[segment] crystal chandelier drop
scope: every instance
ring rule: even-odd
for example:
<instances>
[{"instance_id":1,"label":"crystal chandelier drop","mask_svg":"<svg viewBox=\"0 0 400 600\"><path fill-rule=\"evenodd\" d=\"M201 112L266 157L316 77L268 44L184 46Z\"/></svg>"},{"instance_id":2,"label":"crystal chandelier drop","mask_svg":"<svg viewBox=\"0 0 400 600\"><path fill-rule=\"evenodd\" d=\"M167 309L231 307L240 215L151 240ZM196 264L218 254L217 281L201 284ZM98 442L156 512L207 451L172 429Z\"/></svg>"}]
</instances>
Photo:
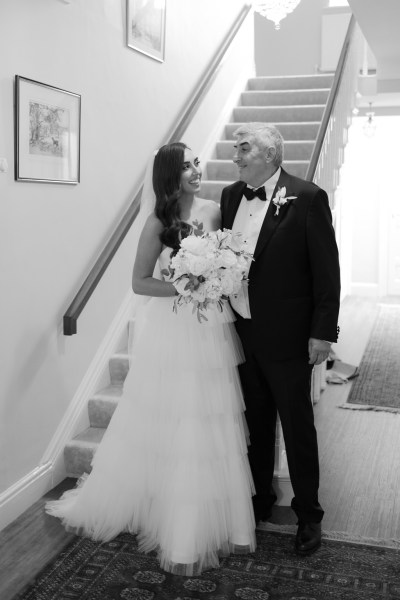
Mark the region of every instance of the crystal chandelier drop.
<instances>
[{"instance_id":1,"label":"crystal chandelier drop","mask_svg":"<svg viewBox=\"0 0 400 600\"><path fill-rule=\"evenodd\" d=\"M300 2L300 0L253 0L253 4L255 11L261 14L261 15L274 22L276 31L280 29L280 21L295 9Z\"/></svg>"}]
</instances>

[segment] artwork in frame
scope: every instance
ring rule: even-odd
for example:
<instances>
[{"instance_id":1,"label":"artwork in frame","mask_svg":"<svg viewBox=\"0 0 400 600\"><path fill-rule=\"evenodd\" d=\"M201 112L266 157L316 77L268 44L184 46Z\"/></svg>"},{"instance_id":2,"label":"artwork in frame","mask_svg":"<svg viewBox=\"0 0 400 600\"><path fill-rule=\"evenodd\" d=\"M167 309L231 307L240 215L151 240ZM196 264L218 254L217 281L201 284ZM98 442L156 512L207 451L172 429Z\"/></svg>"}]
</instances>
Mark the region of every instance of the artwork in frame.
<instances>
[{"instance_id":1,"label":"artwork in frame","mask_svg":"<svg viewBox=\"0 0 400 600\"><path fill-rule=\"evenodd\" d=\"M127 0L126 8L127 42L127 46L144 54L160 62L164 62L165 46L165 29L166 7L166 0Z\"/></svg>"},{"instance_id":2,"label":"artwork in frame","mask_svg":"<svg viewBox=\"0 0 400 600\"><path fill-rule=\"evenodd\" d=\"M15 79L15 180L20 181L51 183L76 184L80 182L80 140L81 118L81 96L16 74Z\"/></svg>"}]
</instances>

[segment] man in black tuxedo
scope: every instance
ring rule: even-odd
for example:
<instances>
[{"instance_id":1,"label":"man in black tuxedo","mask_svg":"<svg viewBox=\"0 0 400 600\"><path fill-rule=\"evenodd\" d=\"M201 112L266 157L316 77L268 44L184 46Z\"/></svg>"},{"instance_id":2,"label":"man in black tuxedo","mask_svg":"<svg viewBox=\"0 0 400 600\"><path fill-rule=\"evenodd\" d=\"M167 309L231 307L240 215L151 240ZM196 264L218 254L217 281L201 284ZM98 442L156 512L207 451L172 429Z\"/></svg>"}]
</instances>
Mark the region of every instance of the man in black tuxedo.
<instances>
[{"instance_id":1,"label":"man in black tuxedo","mask_svg":"<svg viewBox=\"0 0 400 600\"><path fill-rule=\"evenodd\" d=\"M337 341L340 294L340 277L338 253L327 194L315 184L290 175L281 166L283 155L283 138L275 127L260 123L249 123L237 128L234 161L239 169L240 180L223 189L221 198L222 226L242 233L254 258L249 271L249 280L230 302L237 315L236 327L243 345L246 361L240 368L240 372L246 406L246 416L250 432L249 458L256 489L253 501L256 521L269 519L276 497L272 485L274 466L276 419L278 411L281 421L294 496L291 505L298 518L298 528L295 543L296 553L306 556L318 549L321 543L321 522L324 512L318 501L319 473L318 447L310 392L312 367L321 363L328 357L332 341Z\"/></svg>"}]
</instances>

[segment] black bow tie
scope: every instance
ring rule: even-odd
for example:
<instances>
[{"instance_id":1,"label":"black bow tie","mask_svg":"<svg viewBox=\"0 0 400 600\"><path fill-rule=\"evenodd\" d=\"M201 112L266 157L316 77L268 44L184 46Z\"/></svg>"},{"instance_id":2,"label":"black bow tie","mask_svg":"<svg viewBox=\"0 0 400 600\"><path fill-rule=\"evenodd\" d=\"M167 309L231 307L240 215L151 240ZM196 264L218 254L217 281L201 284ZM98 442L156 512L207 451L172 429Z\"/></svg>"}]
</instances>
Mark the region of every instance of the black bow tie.
<instances>
[{"instance_id":1,"label":"black bow tie","mask_svg":"<svg viewBox=\"0 0 400 600\"><path fill-rule=\"evenodd\" d=\"M257 189L252 189L248 187L244 189L243 193L247 199L247 200L251 200L257 197L261 200L266 201L266 194L264 186L261 187Z\"/></svg>"}]
</instances>

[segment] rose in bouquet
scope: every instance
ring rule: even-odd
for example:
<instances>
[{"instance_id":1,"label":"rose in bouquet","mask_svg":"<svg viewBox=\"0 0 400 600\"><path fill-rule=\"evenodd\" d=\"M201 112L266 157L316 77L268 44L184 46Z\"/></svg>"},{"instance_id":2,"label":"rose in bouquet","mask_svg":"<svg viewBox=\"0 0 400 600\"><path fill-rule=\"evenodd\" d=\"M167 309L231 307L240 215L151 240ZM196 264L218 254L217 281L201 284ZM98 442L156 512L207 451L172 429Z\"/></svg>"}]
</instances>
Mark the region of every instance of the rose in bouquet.
<instances>
[{"instance_id":1,"label":"rose in bouquet","mask_svg":"<svg viewBox=\"0 0 400 600\"><path fill-rule=\"evenodd\" d=\"M199 321L208 320L204 313L210 305L217 305L219 309L223 311L223 301L228 299L230 295L238 292L248 271L248 264L252 259L252 255L248 252L240 234L226 229L200 234L193 232L182 240L179 251L172 257L168 272L164 272L173 283L178 293L174 303L174 311L177 312L179 305L191 303Z\"/></svg>"}]
</instances>

